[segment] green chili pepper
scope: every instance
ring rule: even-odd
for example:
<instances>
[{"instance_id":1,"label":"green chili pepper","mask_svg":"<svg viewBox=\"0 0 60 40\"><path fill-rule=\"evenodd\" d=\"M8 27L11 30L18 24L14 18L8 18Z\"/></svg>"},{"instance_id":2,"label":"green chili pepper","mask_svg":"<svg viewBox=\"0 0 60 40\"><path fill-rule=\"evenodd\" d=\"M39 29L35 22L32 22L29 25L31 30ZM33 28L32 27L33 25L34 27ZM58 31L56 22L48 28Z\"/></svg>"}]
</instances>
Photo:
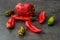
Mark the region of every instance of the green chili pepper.
<instances>
[{"instance_id":1,"label":"green chili pepper","mask_svg":"<svg viewBox=\"0 0 60 40\"><path fill-rule=\"evenodd\" d=\"M54 24L55 23L55 19L54 16L51 16L48 20L48 26L50 26Z\"/></svg>"},{"instance_id":2,"label":"green chili pepper","mask_svg":"<svg viewBox=\"0 0 60 40\"><path fill-rule=\"evenodd\" d=\"M14 9L10 9L12 10L9 10L5 12L5 16L7 16L7 17L11 15L12 14L14 14Z\"/></svg>"},{"instance_id":3,"label":"green chili pepper","mask_svg":"<svg viewBox=\"0 0 60 40\"><path fill-rule=\"evenodd\" d=\"M18 35L23 36L25 32L25 27L22 26L19 30L18 33Z\"/></svg>"}]
</instances>

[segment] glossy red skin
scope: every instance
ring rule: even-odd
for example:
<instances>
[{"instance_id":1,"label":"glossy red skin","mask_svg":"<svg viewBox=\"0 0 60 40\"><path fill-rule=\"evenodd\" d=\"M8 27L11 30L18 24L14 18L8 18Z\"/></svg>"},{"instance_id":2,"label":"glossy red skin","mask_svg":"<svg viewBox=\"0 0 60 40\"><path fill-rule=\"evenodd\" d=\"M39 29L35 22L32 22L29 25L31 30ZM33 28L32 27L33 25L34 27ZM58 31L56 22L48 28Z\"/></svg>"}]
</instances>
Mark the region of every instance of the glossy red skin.
<instances>
[{"instance_id":1,"label":"glossy red skin","mask_svg":"<svg viewBox=\"0 0 60 40\"><path fill-rule=\"evenodd\" d=\"M28 28L33 32L38 33L42 32L42 30L37 28L34 24L31 23L33 22L27 21L26 20L25 24L27 27Z\"/></svg>"},{"instance_id":2,"label":"glossy red skin","mask_svg":"<svg viewBox=\"0 0 60 40\"><path fill-rule=\"evenodd\" d=\"M21 16L13 15L12 18L13 16L15 20L19 20L26 21L32 21L32 16L27 17Z\"/></svg>"},{"instance_id":3,"label":"glossy red skin","mask_svg":"<svg viewBox=\"0 0 60 40\"><path fill-rule=\"evenodd\" d=\"M6 28L9 29L8 25L9 27L9 24L12 28L13 30L14 26L14 18L12 17L7 21L6 26Z\"/></svg>"},{"instance_id":4,"label":"glossy red skin","mask_svg":"<svg viewBox=\"0 0 60 40\"><path fill-rule=\"evenodd\" d=\"M32 11L30 10L32 6L33 8L35 7L31 4L28 4L18 3L15 8L18 15L25 16L33 16L35 12L35 10Z\"/></svg>"},{"instance_id":5,"label":"glossy red skin","mask_svg":"<svg viewBox=\"0 0 60 40\"><path fill-rule=\"evenodd\" d=\"M40 13L38 19L39 19L39 23L44 23L46 19L46 12L44 11Z\"/></svg>"}]
</instances>

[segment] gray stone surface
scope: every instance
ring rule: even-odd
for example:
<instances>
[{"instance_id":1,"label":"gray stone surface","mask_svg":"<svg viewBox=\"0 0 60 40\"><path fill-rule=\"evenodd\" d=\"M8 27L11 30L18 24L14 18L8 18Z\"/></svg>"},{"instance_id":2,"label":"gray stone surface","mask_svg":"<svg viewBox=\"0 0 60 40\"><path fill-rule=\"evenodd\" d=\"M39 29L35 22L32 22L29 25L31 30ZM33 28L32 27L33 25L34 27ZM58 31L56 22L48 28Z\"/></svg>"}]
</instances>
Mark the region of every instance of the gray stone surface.
<instances>
[{"instance_id":1,"label":"gray stone surface","mask_svg":"<svg viewBox=\"0 0 60 40\"><path fill-rule=\"evenodd\" d=\"M0 40L60 40L60 0L0 0ZM17 34L18 29L19 31L20 26L24 25L25 27L24 22L20 21L15 22L15 29L14 30L10 30L10 31L6 29L6 28L5 24L10 17L5 17L4 14L5 11L10 9L14 8L17 3L20 3L18 2L26 3L30 3L34 5L35 5L36 11L35 15L36 14L37 15L40 13L38 12L45 11L47 12L47 18L45 23L41 25L42 24L37 23L39 22L37 21L32 22L44 31L44 32L39 34L31 32L28 28L25 35L26 36L21 37L20 38ZM47 25L47 22L48 18L52 15L54 15L56 20L56 24L55 22L54 26L50 27Z\"/></svg>"}]
</instances>

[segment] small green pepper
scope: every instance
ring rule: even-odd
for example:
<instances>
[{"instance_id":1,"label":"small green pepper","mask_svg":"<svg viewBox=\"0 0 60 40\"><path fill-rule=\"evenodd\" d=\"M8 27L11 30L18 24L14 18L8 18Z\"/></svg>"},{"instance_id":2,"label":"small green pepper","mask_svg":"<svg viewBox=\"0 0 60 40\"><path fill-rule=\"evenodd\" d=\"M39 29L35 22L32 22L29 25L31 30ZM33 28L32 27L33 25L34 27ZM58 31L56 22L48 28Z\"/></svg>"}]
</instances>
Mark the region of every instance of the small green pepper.
<instances>
[{"instance_id":1,"label":"small green pepper","mask_svg":"<svg viewBox=\"0 0 60 40\"><path fill-rule=\"evenodd\" d=\"M48 20L48 26L50 26L54 24L55 23L55 19L54 16L51 16Z\"/></svg>"},{"instance_id":2,"label":"small green pepper","mask_svg":"<svg viewBox=\"0 0 60 40\"><path fill-rule=\"evenodd\" d=\"M5 16L7 16L7 17L11 15L12 14L14 14L14 9L10 9L12 10L9 10L5 12Z\"/></svg>"},{"instance_id":3,"label":"small green pepper","mask_svg":"<svg viewBox=\"0 0 60 40\"><path fill-rule=\"evenodd\" d=\"M18 33L18 35L23 36L25 32L25 27L22 26L19 30Z\"/></svg>"}]
</instances>

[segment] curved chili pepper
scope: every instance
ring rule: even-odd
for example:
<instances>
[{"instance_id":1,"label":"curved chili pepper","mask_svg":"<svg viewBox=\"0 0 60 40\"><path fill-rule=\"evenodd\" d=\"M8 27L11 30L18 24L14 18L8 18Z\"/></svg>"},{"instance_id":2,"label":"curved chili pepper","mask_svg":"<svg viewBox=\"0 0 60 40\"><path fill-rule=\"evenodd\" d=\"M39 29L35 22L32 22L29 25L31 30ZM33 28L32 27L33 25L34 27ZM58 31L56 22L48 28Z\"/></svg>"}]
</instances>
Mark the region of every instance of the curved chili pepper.
<instances>
[{"instance_id":1,"label":"curved chili pepper","mask_svg":"<svg viewBox=\"0 0 60 40\"><path fill-rule=\"evenodd\" d=\"M39 32L42 32L42 30L37 28L36 26L29 21L26 21L25 24L32 32L37 32L35 33Z\"/></svg>"},{"instance_id":2,"label":"curved chili pepper","mask_svg":"<svg viewBox=\"0 0 60 40\"><path fill-rule=\"evenodd\" d=\"M38 19L39 19L39 23L44 23L44 22L46 18L46 12L44 11L40 13Z\"/></svg>"},{"instance_id":3,"label":"curved chili pepper","mask_svg":"<svg viewBox=\"0 0 60 40\"><path fill-rule=\"evenodd\" d=\"M32 21L32 20L36 18L31 16L30 17L26 17L14 15L12 16L17 20L28 21Z\"/></svg>"},{"instance_id":4,"label":"curved chili pepper","mask_svg":"<svg viewBox=\"0 0 60 40\"><path fill-rule=\"evenodd\" d=\"M7 21L6 26L6 28L9 29L13 29L14 27L14 18L12 17Z\"/></svg>"}]
</instances>

